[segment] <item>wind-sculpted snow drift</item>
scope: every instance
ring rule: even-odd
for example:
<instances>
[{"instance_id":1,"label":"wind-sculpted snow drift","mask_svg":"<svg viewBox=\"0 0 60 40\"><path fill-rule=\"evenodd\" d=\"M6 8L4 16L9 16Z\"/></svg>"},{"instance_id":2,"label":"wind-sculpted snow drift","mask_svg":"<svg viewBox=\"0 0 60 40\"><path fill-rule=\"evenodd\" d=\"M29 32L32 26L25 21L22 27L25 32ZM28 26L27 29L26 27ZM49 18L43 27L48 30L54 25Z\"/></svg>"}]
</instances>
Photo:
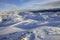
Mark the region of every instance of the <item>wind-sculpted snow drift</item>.
<instances>
[{"instance_id":1,"label":"wind-sculpted snow drift","mask_svg":"<svg viewBox=\"0 0 60 40\"><path fill-rule=\"evenodd\" d=\"M60 12L39 12L35 13L27 11L25 12L13 11L8 12L4 13L6 12L2 13L0 13L0 40L60 40L60 37L59 39L60 35Z\"/></svg>"}]
</instances>

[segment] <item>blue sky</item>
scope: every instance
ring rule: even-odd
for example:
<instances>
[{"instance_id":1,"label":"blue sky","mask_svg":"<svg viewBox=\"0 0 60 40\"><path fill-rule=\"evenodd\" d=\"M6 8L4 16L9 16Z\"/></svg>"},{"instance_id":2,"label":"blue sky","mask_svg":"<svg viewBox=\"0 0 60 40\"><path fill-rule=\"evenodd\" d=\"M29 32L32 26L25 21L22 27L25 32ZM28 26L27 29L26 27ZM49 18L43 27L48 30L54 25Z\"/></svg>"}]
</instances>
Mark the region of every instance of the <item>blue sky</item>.
<instances>
[{"instance_id":1,"label":"blue sky","mask_svg":"<svg viewBox=\"0 0 60 40\"><path fill-rule=\"evenodd\" d=\"M10 9L18 9L23 10L28 9L26 10L31 9L33 10L37 9L38 11L38 9L51 8L58 8L59 7L60 9L60 0L0 0L0 10L8 9L12 10Z\"/></svg>"}]
</instances>

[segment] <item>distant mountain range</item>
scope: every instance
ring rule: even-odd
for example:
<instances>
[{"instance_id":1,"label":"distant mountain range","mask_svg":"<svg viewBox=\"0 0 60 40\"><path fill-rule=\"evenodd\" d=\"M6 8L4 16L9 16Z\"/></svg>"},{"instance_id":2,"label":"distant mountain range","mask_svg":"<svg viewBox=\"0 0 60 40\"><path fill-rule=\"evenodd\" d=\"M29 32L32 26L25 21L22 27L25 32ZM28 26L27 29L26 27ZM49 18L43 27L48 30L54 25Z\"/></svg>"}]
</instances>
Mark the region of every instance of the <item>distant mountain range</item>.
<instances>
[{"instance_id":1,"label":"distant mountain range","mask_svg":"<svg viewBox=\"0 0 60 40\"><path fill-rule=\"evenodd\" d=\"M52 8L50 9L45 9L39 10L31 11L29 11L34 13L41 12L60 12L60 8Z\"/></svg>"}]
</instances>

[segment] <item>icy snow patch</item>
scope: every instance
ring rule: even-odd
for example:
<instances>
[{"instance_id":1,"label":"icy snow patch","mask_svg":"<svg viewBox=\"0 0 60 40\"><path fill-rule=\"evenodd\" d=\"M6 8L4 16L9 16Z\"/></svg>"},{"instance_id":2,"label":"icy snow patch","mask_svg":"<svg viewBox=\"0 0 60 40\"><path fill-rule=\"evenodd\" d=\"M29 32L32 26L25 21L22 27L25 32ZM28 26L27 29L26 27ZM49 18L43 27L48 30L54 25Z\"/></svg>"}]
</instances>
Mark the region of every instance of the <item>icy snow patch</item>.
<instances>
[{"instance_id":1,"label":"icy snow patch","mask_svg":"<svg viewBox=\"0 0 60 40\"><path fill-rule=\"evenodd\" d=\"M2 22L2 18L0 16L0 22Z\"/></svg>"}]
</instances>

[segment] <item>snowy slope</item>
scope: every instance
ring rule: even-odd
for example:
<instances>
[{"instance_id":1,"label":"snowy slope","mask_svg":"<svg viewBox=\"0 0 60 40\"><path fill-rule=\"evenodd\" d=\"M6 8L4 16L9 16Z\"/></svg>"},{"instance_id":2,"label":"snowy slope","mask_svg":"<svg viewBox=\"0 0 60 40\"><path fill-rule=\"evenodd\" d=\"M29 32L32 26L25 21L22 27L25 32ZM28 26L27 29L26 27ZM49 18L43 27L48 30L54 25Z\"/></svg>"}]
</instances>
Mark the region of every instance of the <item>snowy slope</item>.
<instances>
[{"instance_id":1,"label":"snowy slope","mask_svg":"<svg viewBox=\"0 0 60 40\"><path fill-rule=\"evenodd\" d=\"M35 34L35 40L48 40L48 39L55 40L53 38L55 38L56 40L60 40L59 36L60 37L60 27L52 27L52 26L42 26L42 27L39 27L31 30ZM59 37L56 39L56 37ZM52 39L51 38L52 38Z\"/></svg>"},{"instance_id":2,"label":"snowy slope","mask_svg":"<svg viewBox=\"0 0 60 40\"><path fill-rule=\"evenodd\" d=\"M14 36L15 40L18 40L18 36L19 37L22 35L23 37L23 39L28 40L50 40L48 39L53 40L60 40L59 36L60 38L60 12L49 12L39 13L41 12L37 13L29 12L25 11L27 12L13 11L9 11L11 12L6 12L2 14L1 12L0 15L0 35L2 35L0 39L4 37L9 37L7 40L9 40L10 37L11 36L13 38ZM16 33L16 34L13 33L17 32ZM21 33L22 31L22 34L20 34ZM8 35L11 34L12 34L12 35ZM56 37L57 37L57 38L56 39Z\"/></svg>"},{"instance_id":3,"label":"snowy slope","mask_svg":"<svg viewBox=\"0 0 60 40\"><path fill-rule=\"evenodd\" d=\"M59 36L60 37L60 28L59 27L52 27L52 26L42 26L42 27L35 28L27 31L27 30L24 30L19 28L15 28L15 27L9 27L1 31L0 31L0 34L10 34L10 33L14 33L14 32L20 32L20 33L23 32L23 37L25 35L25 38L24 39L27 38L28 40L34 40L35 39L35 40L48 40L49 38L50 40L54 40L55 38L58 37L56 40L60 40ZM24 33L23 31L25 31L25 34ZM17 34L18 35L18 33ZM7 30L8 30L8 31ZM6 31L7 31L7 32ZM14 34L13 34L14 35ZM21 35L21 34L20 35ZM32 39L33 38L33 39Z\"/></svg>"},{"instance_id":4,"label":"snowy slope","mask_svg":"<svg viewBox=\"0 0 60 40\"><path fill-rule=\"evenodd\" d=\"M26 30L14 27L8 27L4 28L4 29L0 31L0 35L8 34L21 31L25 31Z\"/></svg>"}]
</instances>

